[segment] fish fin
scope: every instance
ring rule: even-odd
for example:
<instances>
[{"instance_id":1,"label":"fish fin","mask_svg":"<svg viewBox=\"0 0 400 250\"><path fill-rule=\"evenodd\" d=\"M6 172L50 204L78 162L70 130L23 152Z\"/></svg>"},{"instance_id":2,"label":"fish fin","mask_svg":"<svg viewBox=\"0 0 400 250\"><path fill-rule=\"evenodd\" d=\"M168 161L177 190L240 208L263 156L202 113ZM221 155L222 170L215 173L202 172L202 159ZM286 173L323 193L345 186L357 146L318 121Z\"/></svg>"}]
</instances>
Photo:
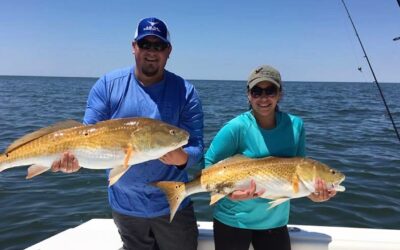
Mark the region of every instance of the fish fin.
<instances>
[{"instance_id":1,"label":"fish fin","mask_svg":"<svg viewBox=\"0 0 400 250\"><path fill-rule=\"evenodd\" d=\"M5 153L8 153L32 141L45 135L61 130L74 127L83 126L85 126L83 124L73 120L69 120L61 122L60 122L48 127L44 128L38 130L28 134L16 140L11 144L8 147L5 151Z\"/></svg>"},{"instance_id":2,"label":"fish fin","mask_svg":"<svg viewBox=\"0 0 400 250\"><path fill-rule=\"evenodd\" d=\"M316 180L315 171L315 166L313 169L313 175L311 179L312 180L306 180L301 176L307 176L307 169L301 166L301 164L298 164L296 167L296 174L299 181L299 185L301 182L305 187L305 188L311 192L314 192L315 190L315 178Z\"/></svg>"},{"instance_id":3,"label":"fish fin","mask_svg":"<svg viewBox=\"0 0 400 250\"><path fill-rule=\"evenodd\" d=\"M125 150L125 156L123 165L118 165L120 166L115 167L110 171L109 178L109 186L111 186L117 182L122 176L122 175L126 173L126 172L130 167L129 163L129 159L131 158L133 150L133 148L131 144L128 144L127 148Z\"/></svg>"},{"instance_id":4,"label":"fish fin","mask_svg":"<svg viewBox=\"0 0 400 250\"><path fill-rule=\"evenodd\" d=\"M120 165L111 169L109 176L109 187L116 183L126 172L129 168L129 166L125 167L125 165Z\"/></svg>"},{"instance_id":5,"label":"fish fin","mask_svg":"<svg viewBox=\"0 0 400 250\"><path fill-rule=\"evenodd\" d=\"M292 178L292 185L293 191L296 195L299 191L299 179L297 175L294 175Z\"/></svg>"},{"instance_id":6,"label":"fish fin","mask_svg":"<svg viewBox=\"0 0 400 250\"><path fill-rule=\"evenodd\" d=\"M269 205L268 210L273 208L274 207L283 203L290 199L291 198L280 198L276 199L268 203Z\"/></svg>"},{"instance_id":7,"label":"fish fin","mask_svg":"<svg viewBox=\"0 0 400 250\"><path fill-rule=\"evenodd\" d=\"M39 165L33 165L28 168L27 173L26 179L30 179L45 172L51 168L51 167Z\"/></svg>"},{"instance_id":8,"label":"fish fin","mask_svg":"<svg viewBox=\"0 0 400 250\"><path fill-rule=\"evenodd\" d=\"M246 162L252 160L252 159L248 157L241 154L236 154L236 155L229 157L218 162L213 165L214 166L223 165L228 164L232 162L238 163L239 162Z\"/></svg>"},{"instance_id":9,"label":"fish fin","mask_svg":"<svg viewBox=\"0 0 400 250\"><path fill-rule=\"evenodd\" d=\"M131 158L133 151L133 147L131 143L129 143L125 150L124 166L126 168L127 168L129 163L129 159Z\"/></svg>"},{"instance_id":10,"label":"fish fin","mask_svg":"<svg viewBox=\"0 0 400 250\"><path fill-rule=\"evenodd\" d=\"M220 161L213 165L224 164L226 164L232 162L238 163L239 162L244 162L242 163L249 161L253 161L254 159L241 154L237 154L235 155ZM275 157L269 156L270 157L265 157L262 159L271 158L277 158Z\"/></svg>"},{"instance_id":11,"label":"fish fin","mask_svg":"<svg viewBox=\"0 0 400 250\"><path fill-rule=\"evenodd\" d=\"M156 182L151 184L161 189L165 194L167 198L170 208L170 222L172 221L181 203L187 195L186 191L186 187L184 182L163 181L159 181L161 182Z\"/></svg>"},{"instance_id":12,"label":"fish fin","mask_svg":"<svg viewBox=\"0 0 400 250\"><path fill-rule=\"evenodd\" d=\"M213 193L211 195L210 205L212 205L219 201L221 199L225 197L226 196L225 194Z\"/></svg>"},{"instance_id":13,"label":"fish fin","mask_svg":"<svg viewBox=\"0 0 400 250\"><path fill-rule=\"evenodd\" d=\"M252 160L252 159L248 157L241 154L238 154L234 155L218 162L217 164L220 163L228 163L232 161L245 161Z\"/></svg>"}]
</instances>

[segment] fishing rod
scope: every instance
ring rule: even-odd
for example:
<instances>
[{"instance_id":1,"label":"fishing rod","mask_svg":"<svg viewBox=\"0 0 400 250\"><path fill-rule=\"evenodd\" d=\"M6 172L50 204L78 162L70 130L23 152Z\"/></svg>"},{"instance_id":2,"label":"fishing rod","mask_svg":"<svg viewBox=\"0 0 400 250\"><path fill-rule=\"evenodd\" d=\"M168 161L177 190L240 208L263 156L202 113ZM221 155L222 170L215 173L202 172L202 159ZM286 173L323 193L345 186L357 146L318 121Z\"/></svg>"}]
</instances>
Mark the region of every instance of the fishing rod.
<instances>
[{"instance_id":1,"label":"fishing rod","mask_svg":"<svg viewBox=\"0 0 400 250\"><path fill-rule=\"evenodd\" d=\"M386 110L389 116L396 134L399 141L400 143L400 137L399 133L397 129L391 113L388 106L386 101L379 83L376 77L368 57L361 40L358 34L357 30L351 17L347 7L344 1L345 0L341 0L346 11L350 20L356 35L363 51L365 57L369 66L371 72L374 78L376 84L380 93L382 99L386 108ZM399 4L400 6L400 0L398 0Z\"/></svg>"},{"instance_id":2,"label":"fishing rod","mask_svg":"<svg viewBox=\"0 0 400 250\"><path fill-rule=\"evenodd\" d=\"M399 37L396 37L392 40L395 41L400 40L400 35ZM400 0L397 0L399 6L400 8Z\"/></svg>"}]
</instances>

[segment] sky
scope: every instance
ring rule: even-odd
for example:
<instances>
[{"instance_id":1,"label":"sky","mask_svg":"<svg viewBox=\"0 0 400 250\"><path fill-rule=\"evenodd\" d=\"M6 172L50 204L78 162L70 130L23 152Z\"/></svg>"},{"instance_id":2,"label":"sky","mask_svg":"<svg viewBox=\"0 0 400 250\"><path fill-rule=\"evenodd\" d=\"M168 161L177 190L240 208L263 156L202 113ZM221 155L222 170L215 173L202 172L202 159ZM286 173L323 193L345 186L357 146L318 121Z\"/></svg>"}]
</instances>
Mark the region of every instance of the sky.
<instances>
[{"instance_id":1,"label":"sky","mask_svg":"<svg viewBox=\"0 0 400 250\"><path fill-rule=\"evenodd\" d=\"M165 21L170 31L173 49L166 68L171 71L187 79L198 80L246 80L251 70L259 65L266 64L272 65L280 71L284 81L329 81L352 82L372 82L373 78L361 48L341 0L264 0L248 1L230 0L175 1L93 0L0 0L0 75L98 77L112 70L133 65L134 59L131 50L131 43L138 21L145 17L155 16ZM374 71L379 82L400 82L400 40L393 42L393 38L400 36L400 7L397 0L345 0Z\"/></svg>"}]
</instances>

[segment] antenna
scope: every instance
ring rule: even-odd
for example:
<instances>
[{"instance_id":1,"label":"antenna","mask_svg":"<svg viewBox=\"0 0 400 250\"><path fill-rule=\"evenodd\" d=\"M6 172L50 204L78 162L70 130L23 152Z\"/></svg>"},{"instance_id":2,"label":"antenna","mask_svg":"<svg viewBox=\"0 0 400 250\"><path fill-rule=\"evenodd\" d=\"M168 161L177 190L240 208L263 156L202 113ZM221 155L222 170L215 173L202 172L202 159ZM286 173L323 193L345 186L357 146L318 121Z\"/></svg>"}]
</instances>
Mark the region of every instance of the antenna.
<instances>
[{"instance_id":1,"label":"antenna","mask_svg":"<svg viewBox=\"0 0 400 250\"><path fill-rule=\"evenodd\" d=\"M354 30L359 42L364 54L364 56L366 59L369 66L371 72L374 78L376 84L380 93L382 99L386 108L386 109L391 121L396 134L399 141L400 143L400 136L388 106L382 91L379 83L376 77L368 57L361 40L359 36L356 28L352 19L345 3L344 0L341 0L346 11L350 20ZM400 7L400 0L397 0L399 4Z\"/></svg>"}]
</instances>

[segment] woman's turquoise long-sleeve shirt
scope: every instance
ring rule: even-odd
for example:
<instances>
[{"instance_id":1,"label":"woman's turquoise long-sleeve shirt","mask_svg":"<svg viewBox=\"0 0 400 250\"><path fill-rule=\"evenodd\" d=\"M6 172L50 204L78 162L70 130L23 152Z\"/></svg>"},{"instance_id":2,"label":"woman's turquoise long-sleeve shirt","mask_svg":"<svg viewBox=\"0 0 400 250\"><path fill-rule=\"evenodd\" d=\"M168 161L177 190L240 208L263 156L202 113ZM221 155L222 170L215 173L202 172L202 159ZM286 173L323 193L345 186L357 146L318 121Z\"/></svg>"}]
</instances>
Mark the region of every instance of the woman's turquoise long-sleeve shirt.
<instances>
[{"instance_id":1,"label":"woman's turquoise long-sleeve shirt","mask_svg":"<svg viewBox=\"0 0 400 250\"><path fill-rule=\"evenodd\" d=\"M262 128L257 124L256 120L251 111L248 111L238 116L227 123L217 134L213 140L205 156L205 163L206 167L211 165L236 154L242 154L248 157L257 158L269 156L286 157L305 156L305 135L302 118L282 112L276 112L276 127L268 130ZM258 198L242 201L234 201L227 198L223 198L215 205L214 212L214 218L229 226L248 229L269 229L283 226L287 224L289 219L290 202L288 201L268 210L268 199Z\"/></svg>"}]
</instances>

